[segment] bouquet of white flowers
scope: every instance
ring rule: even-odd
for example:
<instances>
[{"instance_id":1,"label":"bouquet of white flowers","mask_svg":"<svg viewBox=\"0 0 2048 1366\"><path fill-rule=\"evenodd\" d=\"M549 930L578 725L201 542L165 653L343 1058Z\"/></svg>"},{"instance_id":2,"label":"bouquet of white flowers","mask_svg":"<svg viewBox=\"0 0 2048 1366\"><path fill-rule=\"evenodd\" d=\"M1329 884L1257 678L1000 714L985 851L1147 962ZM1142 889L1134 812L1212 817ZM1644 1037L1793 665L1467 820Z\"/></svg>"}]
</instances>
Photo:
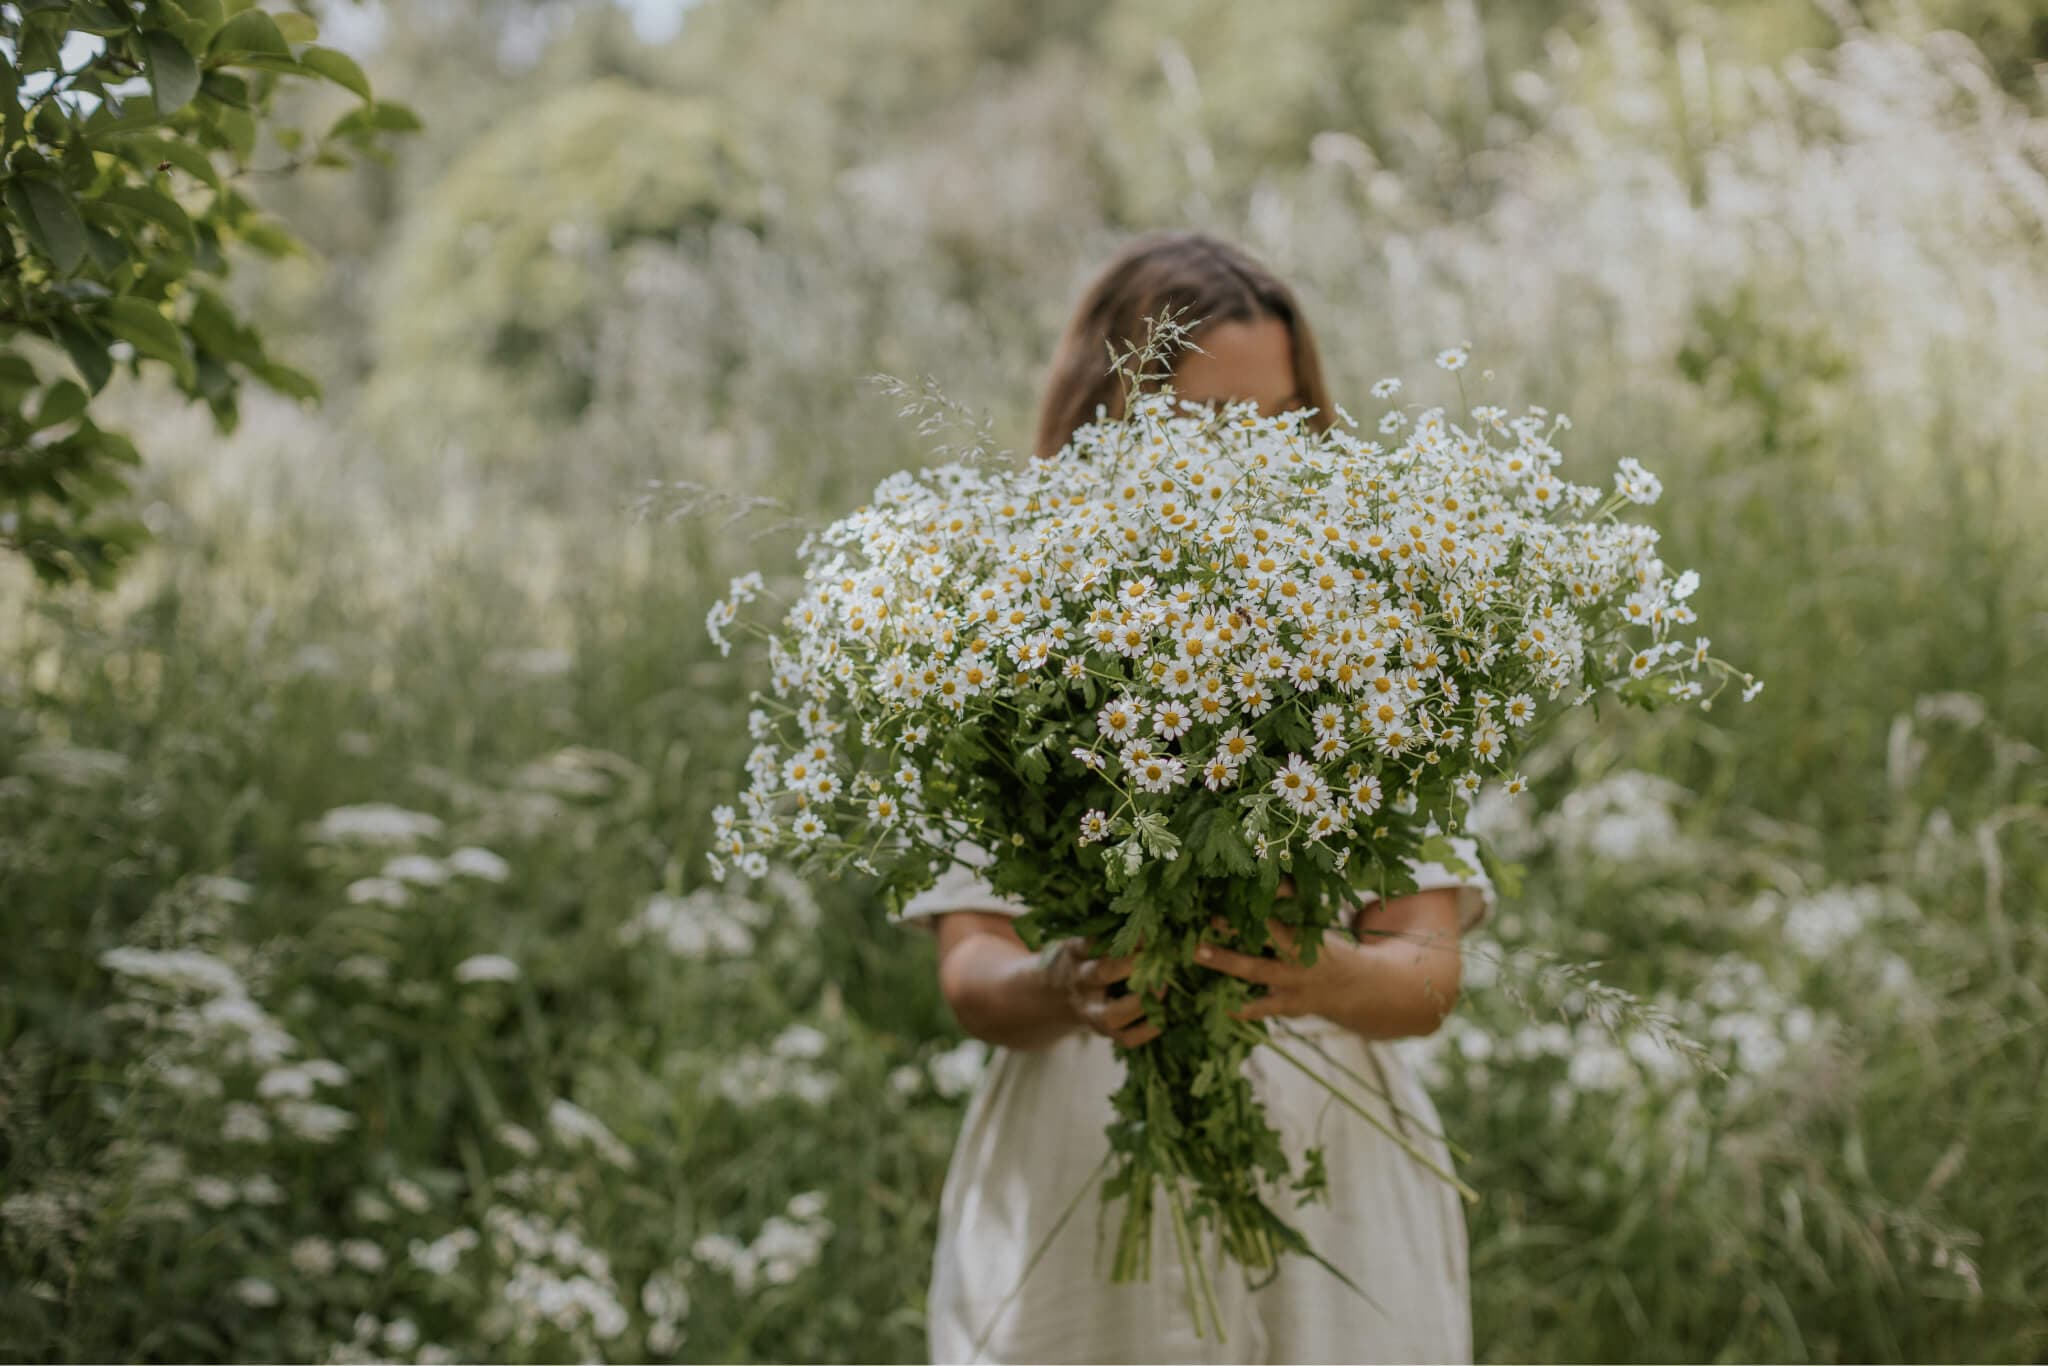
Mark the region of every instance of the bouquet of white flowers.
<instances>
[{"instance_id":1,"label":"bouquet of white flowers","mask_svg":"<svg viewBox=\"0 0 2048 1366\"><path fill-rule=\"evenodd\" d=\"M1404 857L1458 864L1450 843L1464 808L1489 780L1523 791L1513 765L1546 701L1575 706L1609 690L1638 705L1713 698L1738 671L1675 632L1693 621L1694 572L1668 577L1653 529L1615 515L1659 496L1658 480L1633 459L1622 460L1611 494L1559 475L1562 413L1389 405L1371 440L1351 417L1318 432L1303 409L1263 418L1250 403L1216 409L1181 401L1122 365L1126 417L1083 425L1055 458L956 462L889 476L868 505L804 541L805 583L768 643L771 689L757 694L742 810L719 808L712 871L763 871L768 855L789 852L875 874L895 903L931 884L965 838L989 851L988 883L1032 908L1013 923L1029 945L1086 935L1138 960L1129 984L1163 1034L1124 1056L1103 1199L1125 1198L1114 1278L1148 1276L1153 1201L1163 1191L1184 1259L1206 1225L1244 1267L1270 1272L1284 1250L1315 1255L1266 1197L1294 1173L1240 1066L1255 1046L1278 1046L1263 1021L1233 1018L1253 988L1194 964L1219 917L1252 953L1270 943L1269 918L1293 930L1306 956L1368 888L1388 899L1414 887ZM765 582L749 573L709 613L718 643ZM1305 1200L1319 1193L1317 1153L1291 1187ZM1373 396L1398 401L1401 382L1387 378ZM1437 364L1458 372L1467 354L1454 347Z\"/></svg>"}]
</instances>

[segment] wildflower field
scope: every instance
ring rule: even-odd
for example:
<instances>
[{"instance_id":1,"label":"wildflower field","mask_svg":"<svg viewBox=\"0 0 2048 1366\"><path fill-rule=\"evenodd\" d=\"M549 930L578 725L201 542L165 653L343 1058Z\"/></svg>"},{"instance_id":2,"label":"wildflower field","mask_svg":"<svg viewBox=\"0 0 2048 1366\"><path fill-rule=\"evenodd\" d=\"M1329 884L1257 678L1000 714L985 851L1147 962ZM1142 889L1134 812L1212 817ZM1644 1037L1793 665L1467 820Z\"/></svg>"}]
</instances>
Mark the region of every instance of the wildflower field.
<instances>
[{"instance_id":1,"label":"wildflower field","mask_svg":"<svg viewBox=\"0 0 2048 1366\"><path fill-rule=\"evenodd\" d=\"M1227 4L976 6L701 3L670 38L607 6L468 3L362 24L362 62L429 125L399 164L263 189L319 251L236 276L276 340L329 388L321 407L254 401L230 438L147 384L114 395L145 456L134 506L157 540L111 591L45 590L0 567L0 1358L40 1360L919 1360L937 1192L982 1055L938 997L929 938L891 924L861 877L808 886L778 866L711 884L704 855L749 746L744 679L703 628L734 573L795 566L794 545L899 470L981 442L1024 447L1043 366L1080 283L1129 231L1183 224L1234 238L1297 287L1342 402L1460 342L1490 367L1473 399L1569 411L1568 474L1593 483L1631 456L1658 476L1664 558L1697 569L1714 651L1769 681L1747 705L1574 712L1528 760L1526 794L1484 794L1471 824L1519 873L1468 952L1464 1000L1442 1032L1412 1043L1472 1182L1474 1337L1483 1359L2040 1360L2048 1343L2048 348L2048 108L2039 17L2023 3L1847 8L1662 2L1295 6L1285 28ZM1656 1007L1715 1058L1692 1068L1642 1022Z\"/></svg>"}]
</instances>

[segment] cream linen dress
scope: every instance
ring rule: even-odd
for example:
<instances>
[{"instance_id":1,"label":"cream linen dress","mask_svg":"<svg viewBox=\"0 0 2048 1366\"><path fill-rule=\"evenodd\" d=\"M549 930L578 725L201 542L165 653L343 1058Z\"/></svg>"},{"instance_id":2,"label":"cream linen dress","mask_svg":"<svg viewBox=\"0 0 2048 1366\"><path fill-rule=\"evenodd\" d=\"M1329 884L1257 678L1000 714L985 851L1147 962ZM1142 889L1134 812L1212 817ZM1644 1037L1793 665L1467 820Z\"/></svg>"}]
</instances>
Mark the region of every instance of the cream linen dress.
<instances>
[{"instance_id":1,"label":"cream linen dress","mask_svg":"<svg viewBox=\"0 0 2048 1366\"><path fill-rule=\"evenodd\" d=\"M1150 1281L1115 1284L1106 1278L1117 1227L1091 1180L1108 1149L1109 1098L1123 1080L1123 1067L1110 1040L1081 1030L1040 1051L995 1049L967 1109L943 1188L928 1308L928 1345L932 1362L1470 1362L1467 1234L1462 1203L1451 1186L1265 1046L1254 1051L1245 1068L1298 1173L1307 1147L1320 1143L1326 1152L1327 1200L1296 1207L1288 1194L1274 1208L1381 1306L1376 1309L1311 1259L1287 1255L1277 1277L1254 1294L1236 1264L1219 1264L1213 1236L1203 1249L1228 1341L1196 1337L1164 1199L1157 1200ZM1454 1168L1435 1110L1398 1044L1370 1041L1317 1017L1287 1021L1374 1088L1330 1077L1445 1170ZM955 866L903 908L908 923L931 930L936 916L956 909L1018 914L1027 908L998 894L970 868ZM1496 899L1470 838L1453 836L1453 846L1476 875L1464 879L1437 863L1409 862L1420 889L1458 887L1463 931L1485 919ZM1003 1305L1037 1248L1085 1184L1090 1186L1019 1290ZM986 853L963 844L955 856L985 867ZM1330 1074L1303 1042L1288 1051Z\"/></svg>"}]
</instances>

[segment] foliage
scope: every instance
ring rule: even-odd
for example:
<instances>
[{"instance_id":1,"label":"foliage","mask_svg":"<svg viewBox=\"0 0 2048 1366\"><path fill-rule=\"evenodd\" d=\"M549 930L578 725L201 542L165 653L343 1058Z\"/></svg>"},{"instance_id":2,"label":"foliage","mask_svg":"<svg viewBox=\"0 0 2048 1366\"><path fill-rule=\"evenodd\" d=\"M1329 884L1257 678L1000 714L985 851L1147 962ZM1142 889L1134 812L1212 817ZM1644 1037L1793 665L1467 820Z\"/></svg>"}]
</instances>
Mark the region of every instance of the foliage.
<instances>
[{"instance_id":1,"label":"foliage","mask_svg":"<svg viewBox=\"0 0 2048 1366\"><path fill-rule=\"evenodd\" d=\"M138 373L146 360L164 366L184 396L205 402L223 432L236 425L239 387L250 379L295 398L318 397L317 381L270 356L258 330L240 316L218 286L238 245L275 258L301 249L296 238L245 191L264 134L290 159L274 170L349 164L351 153L381 153L385 138L418 127L405 106L376 100L361 68L346 53L318 44L314 21L296 12L272 13L238 0L42 0L12 7L0 21L0 162L0 452L0 546L25 557L48 582L81 578L104 586L146 533L139 521L99 512L127 488L123 468L140 460L132 440L94 421L94 402L121 363ZM359 101L317 135L276 123L271 109L280 83L294 77L332 83ZM72 376L53 369L51 353L68 359Z\"/></svg>"},{"instance_id":2,"label":"foliage","mask_svg":"<svg viewBox=\"0 0 2048 1366\"><path fill-rule=\"evenodd\" d=\"M419 406L431 402L438 424L469 432L480 414L502 417L508 404L536 422L570 421L590 403L611 358L595 346L602 320L631 289L635 244L684 246L701 241L714 223L745 229L758 220L759 181L714 106L609 80L592 81L540 100L490 133L451 167L413 210L411 225L398 242L378 327L384 380L371 397L396 419L416 426Z\"/></svg>"}]
</instances>

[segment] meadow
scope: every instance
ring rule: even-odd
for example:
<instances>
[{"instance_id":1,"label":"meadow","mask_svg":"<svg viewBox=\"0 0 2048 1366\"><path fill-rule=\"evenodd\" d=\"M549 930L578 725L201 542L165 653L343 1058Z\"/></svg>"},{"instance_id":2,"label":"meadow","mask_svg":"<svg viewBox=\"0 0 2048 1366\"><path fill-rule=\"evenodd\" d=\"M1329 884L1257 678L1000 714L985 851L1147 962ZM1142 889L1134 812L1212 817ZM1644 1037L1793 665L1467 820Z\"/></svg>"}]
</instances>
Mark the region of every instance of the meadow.
<instances>
[{"instance_id":1,"label":"meadow","mask_svg":"<svg viewBox=\"0 0 2048 1366\"><path fill-rule=\"evenodd\" d=\"M1459 1012L1414 1051L1484 1201L1471 1213L1475 1342L1483 1360L2041 1360L2048 1341L2048 368L2048 103L1985 40L1927 22L1776 25L1768 5L1300 6L1292 30L1254 29L1241 6L1046 6L1039 32L992 6L950 12L712 3L659 49L594 16L465 91L398 27L381 81L429 112L429 145L386 178L278 190L324 254L244 281L331 388L322 407L253 401L232 437L140 382L115 396L146 452L135 501L158 541L111 592L41 589L0 565L0 1357L28 1360L919 1360L937 1193L982 1058L938 996L929 939L893 924L858 881L708 880L709 811L741 786L751 670L705 638L704 614L734 572L787 573L797 532L850 508L887 472L981 438L1023 447L1042 369L1079 284L1128 231L1171 221L1238 239L1301 292L1340 396L1390 373L1443 402L1436 347L1469 340L1491 401L1568 411L1570 474L1596 484L1626 454L1660 475L1666 561L1698 568L1715 651L1768 680L1746 706L1574 712L1528 761L1529 794L1482 801L1473 825L1520 873L1469 959ZM1690 1068L1629 1005L1656 1006L1717 1061ZM924 432L876 374L944 394ZM701 485L776 505L686 511Z\"/></svg>"}]
</instances>

